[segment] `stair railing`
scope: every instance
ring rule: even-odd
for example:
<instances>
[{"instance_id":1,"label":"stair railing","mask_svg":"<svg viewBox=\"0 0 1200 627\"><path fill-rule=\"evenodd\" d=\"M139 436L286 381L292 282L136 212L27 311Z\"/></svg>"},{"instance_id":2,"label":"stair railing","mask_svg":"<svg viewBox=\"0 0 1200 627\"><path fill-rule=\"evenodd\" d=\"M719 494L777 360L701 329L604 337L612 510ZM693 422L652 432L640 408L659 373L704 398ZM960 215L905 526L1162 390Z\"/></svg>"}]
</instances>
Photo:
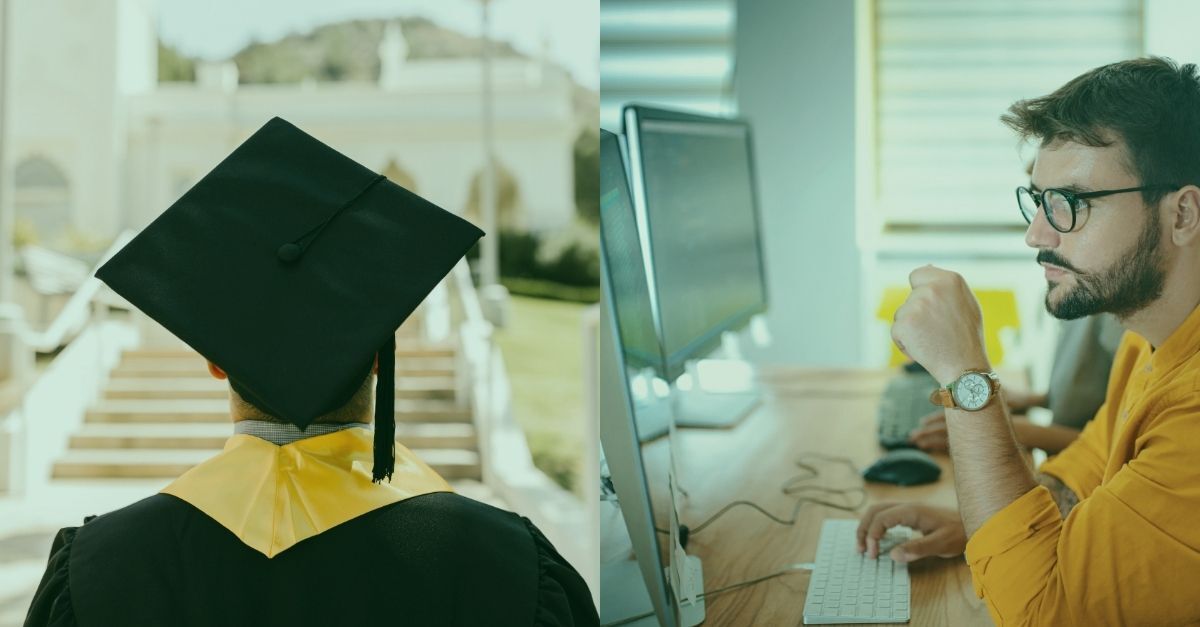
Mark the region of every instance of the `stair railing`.
<instances>
[{"instance_id":1,"label":"stair railing","mask_svg":"<svg viewBox=\"0 0 1200 627\"><path fill-rule=\"evenodd\" d=\"M452 301L450 311L454 315L459 342L460 368L457 375L468 380L468 397L477 434L483 482L515 511L531 519L555 545L561 554L579 570L593 590L598 590L598 568L591 568L596 550L595 539L587 520L588 512L580 499L555 483L533 464L526 437L514 417L511 389L503 356L493 340L493 326L485 319L467 262L463 260L456 266L449 277Z\"/></svg>"},{"instance_id":2,"label":"stair railing","mask_svg":"<svg viewBox=\"0 0 1200 627\"><path fill-rule=\"evenodd\" d=\"M136 235L135 231L127 230L120 233L105 252L90 273L88 277L73 294L64 307L46 329L39 332L26 328L23 333L25 345L40 353L49 353L65 345L86 326L93 316L92 302L104 287L103 283L95 277L95 271L122 248Z\"/></svg>"},{"instance_id":3,"label":"stair railing","mask_svg":"<svg viewBox=\"0 0 1200 627\"><path fill-rule=\"evenodd\" d=\"M0 415L0 493L19 494L36 491L44 487L50 477L53 461L65 452L70 434L82 424L88 407L101 391L110 370L115 366L122 350L136 343L137 330L129 323L108 319L103 283L94 277L95 270L131 240L136 232L124 230L113 242L84 282L47 328L39 332L20 324L18 332L24 350L30 352L29 372L22 375L29 383L19 393L19 398ZM37 372L33 372L32 352L51 353L61 348L52 361ZM101 306L92 308L94 301Z\"/></svg>"}]
</instances>

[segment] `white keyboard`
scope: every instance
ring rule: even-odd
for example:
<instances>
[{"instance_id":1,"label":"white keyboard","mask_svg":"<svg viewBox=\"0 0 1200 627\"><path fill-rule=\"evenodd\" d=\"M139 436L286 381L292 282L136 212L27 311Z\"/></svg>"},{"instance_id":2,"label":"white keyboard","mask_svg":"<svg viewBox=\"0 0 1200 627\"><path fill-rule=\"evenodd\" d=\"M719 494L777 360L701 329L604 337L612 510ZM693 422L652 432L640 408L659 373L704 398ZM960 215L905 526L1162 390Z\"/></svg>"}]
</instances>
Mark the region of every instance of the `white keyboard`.
<instances>
[{"instance_id":1,"label":"white keyboard","mask_svg":"<svg viewBox=\"0 0 1200 627\"><path fill-rule=\"evenodd\" d=\"M881 541L879 558L871 559L857 552L856 541L857 519L828 519L823 522L814 568L808 588L803 615L804 624L907 622L910 617L910 592L907 565L893 562L887 554L893 547L915 536L915 531L906 527L896 527L889 530Z\"/></svg>"}]
</instances>

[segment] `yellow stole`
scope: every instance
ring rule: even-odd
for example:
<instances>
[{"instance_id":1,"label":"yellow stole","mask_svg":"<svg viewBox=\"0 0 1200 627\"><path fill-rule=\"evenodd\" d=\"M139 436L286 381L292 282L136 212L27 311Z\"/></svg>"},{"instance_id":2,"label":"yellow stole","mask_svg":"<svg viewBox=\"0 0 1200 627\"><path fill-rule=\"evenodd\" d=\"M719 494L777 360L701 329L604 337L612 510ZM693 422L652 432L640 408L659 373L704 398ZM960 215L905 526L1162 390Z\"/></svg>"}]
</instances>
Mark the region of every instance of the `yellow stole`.
<instances>
[{"instance_id":1,"label":"yellow stole","mask_svg":"<svg viewBox=\"0 0 1200 627\"><path fill-rule=\"evenodd\" d=\"M234 534L247 545L271 558L297 543L378 508L426 493L454 491L447 482L405 447L397 443L395 471L389 483L372 484L372 433L364 428L349 428L327 434L302 439L280 446L252 435L238 434L228 439L221 453L191 469L161 491L191 503Z\"/></svg>"}]
</instances>

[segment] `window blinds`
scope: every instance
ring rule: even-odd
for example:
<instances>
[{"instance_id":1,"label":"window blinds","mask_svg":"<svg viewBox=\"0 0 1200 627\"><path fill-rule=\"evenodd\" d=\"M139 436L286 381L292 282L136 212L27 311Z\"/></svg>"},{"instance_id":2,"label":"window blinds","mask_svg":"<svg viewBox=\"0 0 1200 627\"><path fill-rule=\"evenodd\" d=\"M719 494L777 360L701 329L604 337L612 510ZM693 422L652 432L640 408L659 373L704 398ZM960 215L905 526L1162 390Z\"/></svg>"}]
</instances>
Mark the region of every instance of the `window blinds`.
<instances>
[{"instance_id":1,"label":"window blinds","mask_svg":"<svg viewBox=\"0 0 1200 627\"><path fill-rule=\"evenodd\" d=\"M875 0L874 8L875 208L885 225L1023 225L1014 203L1013 188L1027 179L1021 159L1034 157L1028 149L1019 156L1017 138L998 118L1015 100L1045 95L1090 68L1142 54L1140 0Z\"/></svg>"},{"instance_id":2,"label":"window blinds","mask_svg":"<svg viewBox=\"0 0 1200 627\"><path fill-rule=\"evenodd\" d=\"M712 113L732 113L734 108L731 85L733 67L735 16L734 0L602 0L600 8L600 37L601 125L612 130L620 130L620 109L625 103L634 102Z\"/></svg>"}]
</instances>

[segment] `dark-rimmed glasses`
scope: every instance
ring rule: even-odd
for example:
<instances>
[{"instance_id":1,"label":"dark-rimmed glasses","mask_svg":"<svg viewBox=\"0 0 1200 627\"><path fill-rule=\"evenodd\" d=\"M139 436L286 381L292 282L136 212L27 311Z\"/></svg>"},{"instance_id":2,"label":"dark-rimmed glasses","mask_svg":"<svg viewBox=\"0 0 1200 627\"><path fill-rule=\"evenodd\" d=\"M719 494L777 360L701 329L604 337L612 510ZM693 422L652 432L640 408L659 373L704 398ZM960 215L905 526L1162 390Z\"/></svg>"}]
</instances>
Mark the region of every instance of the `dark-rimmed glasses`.
<instances>
[{"instance_id":1,"label":"dark-rimmed glasses","mask_svg":"<svg viewBox=\"0 0 1200 627\"><path fill-rule=\"evenodd\" d=\"M1060 188L1048 188L1039 193L1023 186L1017 186L1016 191L1019 209L1026 222L1031 224L1039 207L1043 210L1049 224L1058 232L1068 233L1075 229L1078 210L1082 201L1121 193L1136 192L1158 189L1177 189L1180 185L1158 184L1129 188L1088 192L1082 193Z\"/></svg>"}]
</instances>

